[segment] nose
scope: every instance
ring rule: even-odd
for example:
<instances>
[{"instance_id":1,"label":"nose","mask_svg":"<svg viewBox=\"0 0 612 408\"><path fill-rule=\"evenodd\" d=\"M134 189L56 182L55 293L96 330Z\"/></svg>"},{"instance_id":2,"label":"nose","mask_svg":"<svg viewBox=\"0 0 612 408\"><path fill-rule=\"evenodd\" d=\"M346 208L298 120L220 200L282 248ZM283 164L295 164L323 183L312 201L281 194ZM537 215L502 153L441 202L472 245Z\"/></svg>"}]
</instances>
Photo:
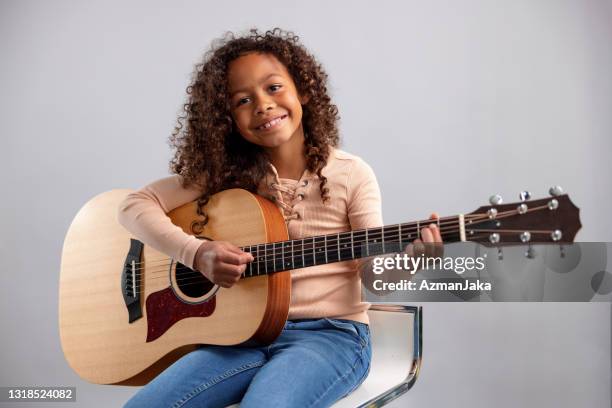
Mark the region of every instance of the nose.
<instances>
[{"instance_id":1,"label":"nose","mask_svg":"<svg viewBox=\"0 0 612 408\"><path fill-rule=\"evenodd\" d=\"M265 114L266 111L274 109L275 105L274 101L268 96L266 95L262 95L257 98L256 109L256 114Z\"/></svg>"}]
</instances>

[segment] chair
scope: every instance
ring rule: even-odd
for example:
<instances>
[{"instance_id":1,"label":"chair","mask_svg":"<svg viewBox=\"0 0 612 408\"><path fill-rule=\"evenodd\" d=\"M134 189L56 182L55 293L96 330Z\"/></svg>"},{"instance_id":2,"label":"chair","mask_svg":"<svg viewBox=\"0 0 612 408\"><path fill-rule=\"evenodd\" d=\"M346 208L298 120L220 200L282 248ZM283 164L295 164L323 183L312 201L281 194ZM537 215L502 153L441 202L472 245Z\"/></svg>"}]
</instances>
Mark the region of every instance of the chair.
<instances>
[{"instance_id":1,"label":"chair","mask_svg":"<svg viewBox=\"0 0 612 408\"><path fill-rule=\"evenodd\" d=\"M369 311L373 350L371 368L370 372L364 383L348 396L334 404L333 408L369 408L382 407L405 393L414 385L419 374L422 354L422 307L408 306L397 304L379 303L373 303Z\"/></svg>"}]
</instances>

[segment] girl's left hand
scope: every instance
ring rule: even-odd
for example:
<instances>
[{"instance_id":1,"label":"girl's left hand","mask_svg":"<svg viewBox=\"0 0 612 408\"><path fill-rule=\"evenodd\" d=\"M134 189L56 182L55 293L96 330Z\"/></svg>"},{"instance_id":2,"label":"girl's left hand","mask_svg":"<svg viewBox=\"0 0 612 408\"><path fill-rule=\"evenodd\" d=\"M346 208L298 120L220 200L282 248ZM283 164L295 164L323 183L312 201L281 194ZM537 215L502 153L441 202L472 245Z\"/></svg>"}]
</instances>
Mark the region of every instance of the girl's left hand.
<instances>
[{"instance_id":1,"label":"girl's left hand","mask_svg":"<svg viewBox=\"0 0 612 408\"><path fill-rule=\"evenodd\" d=\"M419 257L423 255L426 257L441 257L443 254L443 240L436 221L420 229L420 235L421 239L415 239L412 244L410 244L405 248L405 252L412 257ZM429 218L429 219L438 221L439 217L437 213L432 213Z\"/></svg>"}]
</instances>

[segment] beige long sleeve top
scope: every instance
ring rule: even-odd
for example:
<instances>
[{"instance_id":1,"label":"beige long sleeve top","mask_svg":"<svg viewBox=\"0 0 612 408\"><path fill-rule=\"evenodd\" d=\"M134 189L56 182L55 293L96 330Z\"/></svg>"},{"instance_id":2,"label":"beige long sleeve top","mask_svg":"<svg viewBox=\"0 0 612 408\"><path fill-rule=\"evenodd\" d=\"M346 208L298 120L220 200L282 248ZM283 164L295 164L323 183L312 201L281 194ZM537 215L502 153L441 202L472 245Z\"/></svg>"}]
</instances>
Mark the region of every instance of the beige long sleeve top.
<instances>
[{"instance_id":1,"label":"beige long sleeve top","mask_svg":"<svg viewBox=\"0 0 612 408\"><path fill-rule=\"evenodd\" d=\"M330 199L325 205L321 201L318 176L306 170L299 181L279 178L276 169L271 164L268 176L262 181L258 189L259 194L275 202L284 214L290 239L295 239L365 228L383 226L380 190L375 176L370 166L358 157L337 149L332 149L328 162L322 173L327 179ZM143 242L192 268L195 255L202 241L186 233L172 223L166 213L186 203L196 200L203 193L199 189L182 187L180 176L176 175L158 180L127 196L118 209L118 221L129 231ZM361 301L361 284L357 260L334 263L292 270L292 288L289 319L332 317L368 323L367 311L369 304Z\"/></svg>"}]
</instances>

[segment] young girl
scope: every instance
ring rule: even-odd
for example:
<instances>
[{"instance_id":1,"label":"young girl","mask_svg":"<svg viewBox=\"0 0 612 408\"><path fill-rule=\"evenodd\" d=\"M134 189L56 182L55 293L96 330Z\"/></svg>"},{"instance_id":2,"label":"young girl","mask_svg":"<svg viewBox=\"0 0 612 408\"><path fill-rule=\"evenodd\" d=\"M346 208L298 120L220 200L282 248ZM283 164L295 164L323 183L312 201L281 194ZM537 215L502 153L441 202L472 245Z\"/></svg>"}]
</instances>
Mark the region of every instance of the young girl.
<instances>
[{"instance_id":1,"label":"young girl","mask_svg":"<svg viewBox=\"0 0 612 408\"><path fill-rule=\"evenodd\" d=\"M193 82L187 89L189 97L171 140L176 151L171 166L174 176L159 180L128 196L119 208L119 221L139 239L203 274L214 283L227 288L237 282L252 256L228 242L202 241L174 226L165 213L197 198L201 208L214 193L238 186L273 200L283 213L291 239L378 226L382 225L380 192L373 170L361 159L338 149L337 108L331 102L326 85L327 76L321 66L292 33L276 29L262 34L255 30L243 37L228 36L215 43L195 72ZM230 347L204 346L182 357L129 400L125 407L222 407L241 401L241 407L327 407L352 391L364 380L369 370L371 351L367 312L368 304L361 301L361 282L355 261L316 266L292 271L292 288L289 319L278 339L268 347ZM442 241L434 224L421 230L424 242Z\"/></svg>"}]
</instances>

